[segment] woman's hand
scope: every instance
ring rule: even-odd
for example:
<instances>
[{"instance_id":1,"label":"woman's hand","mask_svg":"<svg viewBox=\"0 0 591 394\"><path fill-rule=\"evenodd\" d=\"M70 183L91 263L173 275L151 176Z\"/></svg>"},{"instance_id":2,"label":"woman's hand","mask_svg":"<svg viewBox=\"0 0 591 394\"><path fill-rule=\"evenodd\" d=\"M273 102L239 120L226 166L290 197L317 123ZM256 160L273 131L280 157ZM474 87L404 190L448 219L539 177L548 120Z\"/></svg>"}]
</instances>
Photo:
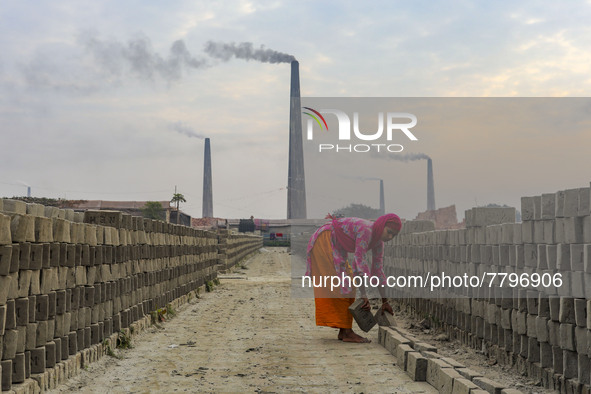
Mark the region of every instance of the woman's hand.
<instances>
[{"instance_id":1,"label":"woman's hand","mask_svg":"<svg viewBox=\"0 0 591 394\"><path fill-rule=\"evenodd\" d=\"M369 300L366 296L362 297L361 297L364 301L362 305L361 304L361 309L366 310L370 310L371 308L371 306Z\"/></svg>"},{"instance_id":2,"label":"woman's hand","mask_svg":"<svg viewBox=\"0 0 591 394\"><path fill-rule=\"evenodd\" d=\"M393 314L393 310L391 306L388 302L389 301L384 301L381 308L383 312L389 312L392 316Z\"/></svg>"}]
</instances>

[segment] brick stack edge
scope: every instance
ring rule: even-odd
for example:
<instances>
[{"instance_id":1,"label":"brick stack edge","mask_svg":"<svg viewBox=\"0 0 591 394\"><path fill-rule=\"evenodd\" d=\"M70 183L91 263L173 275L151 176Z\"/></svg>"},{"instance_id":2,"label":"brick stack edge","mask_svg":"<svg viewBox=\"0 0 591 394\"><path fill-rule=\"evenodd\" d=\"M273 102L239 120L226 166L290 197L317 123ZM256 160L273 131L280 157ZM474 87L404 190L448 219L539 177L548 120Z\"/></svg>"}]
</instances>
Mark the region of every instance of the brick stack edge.
<instances>
[{"instance_id":1,"label":"brick stack edge","mask_svg":"<svg viewBox=\"0 0 591 394\"><path fill-rule=\"evenodd\" d=\"M53 388L64 379L74 375L86 363L104 355L103 341L110 343L119 331L129 332L131 326L149 322L149 313L170 303L176 305L188 294L216 277L219 270L230 268L246 255L262 247L262 237L258 236L199 230L112 211L89 211L82 213L0 198L0 384L2 391L31 393Z\"/></svg>"},{"instance_id":2,"label":"brick stack edge","mask_svg":"<svg viewBox=\"0 0 591 394\"><path fill-rule=\"evenodd\" d=\"M521 288L499 287L498 282L476 289L436 290L418 298L416 289L397 289L395 295L401 307L421 317L430 316L435 325L445 330L451 338L475 349L482 350L501 364L510 366L546 388L553 389L563 393L590 393L591 320L591 245L590 188L580 188L521 199L522 222L515 223L514 208L474 208L466 212L466 228L458 230L436 230L415 225L414 233L402 233L386 246L384 261L386 275L432 275L444 272L448 275L481 275L485 272L562 274L563 287L550 289L541 286Z\"/></svg>"},{"instance_id":3,"label":"brick stack edge","mask_svg":"<svg viewBox=\"0 0 591 394\"><path fill-rule=\"evenodd\" d=\"M261 236L248 235L243 233L236 234L224 229L218 231L218 252L219 264L222 266L221 269L228 269L234 266L246 256L261 248L263 245Z\"/></svg>"},{"instance_id":4,"label":"brick stack edge","mask_svg":"<svg viewBox=\"0 0 591 394\"><path fill-rule=\"evenodd\" d=\"M521 394L519 390L505 387L501 384L485 377L451 358L445 357L437 353L437 348L422 342L402 328L381 326L378 333L378 341L383 346L395 357L397 366L403 370L415 381L424 381L436 388L440 393L449 394L469 393L478 394L488 393L511 394Z\"/></svg>"}]
</instances>

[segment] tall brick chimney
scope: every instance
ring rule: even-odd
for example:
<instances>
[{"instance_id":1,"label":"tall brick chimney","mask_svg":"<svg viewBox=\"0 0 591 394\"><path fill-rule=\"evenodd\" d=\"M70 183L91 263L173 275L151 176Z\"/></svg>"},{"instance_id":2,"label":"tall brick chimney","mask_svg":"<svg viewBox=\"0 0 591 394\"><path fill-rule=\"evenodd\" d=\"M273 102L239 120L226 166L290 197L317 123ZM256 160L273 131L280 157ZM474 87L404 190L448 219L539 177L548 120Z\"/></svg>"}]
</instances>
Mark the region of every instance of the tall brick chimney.
<instances>
[{"instance_id":1,"label":"tall brick chimney","mask_svg":"<svg viewBox=\"0 0 591 394\"><path fill-rule=\"evenodd\" d=\"M291 64L290 112L289 141L288 193L287 200L287 219L298 219L307 218L306 205L305 179L301 120L301 104L299 74L299 63L294 60Z\"/></svg>"},{"instance_id":2,"label":"tall brick chimney","mask_svg":"<svg viewBox=\"0 0 591 394\"><path fill-rule=\"evenodd\" d=\"M213 217L213 210L212 187L212 179L211 160L210 139L205 137L204 160L203 187L202 217Z\"/></svg>"},{"instance_id":3,"label":"tall brick chimney","mask_svg":"<svg viewBox=\"0 0 591 394\"><path fill-rule=\"evenodd\" d=\"M429 211L436 210L435 201L433 172L432 161L430 157L427 162L427 210Z\"/></svg>"}]
</instances>

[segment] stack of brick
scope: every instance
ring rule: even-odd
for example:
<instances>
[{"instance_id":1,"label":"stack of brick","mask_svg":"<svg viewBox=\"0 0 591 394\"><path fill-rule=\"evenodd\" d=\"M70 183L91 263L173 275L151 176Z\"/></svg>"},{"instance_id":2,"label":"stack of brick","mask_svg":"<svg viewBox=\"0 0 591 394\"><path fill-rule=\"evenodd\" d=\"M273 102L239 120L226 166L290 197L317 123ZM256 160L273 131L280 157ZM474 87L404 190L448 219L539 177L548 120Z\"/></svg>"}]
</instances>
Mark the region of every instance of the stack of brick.
<instances>
[{"instance_id":1,"label":"stack of brick","mask_svg":"<svg viewBox=\"0 0 591 394\"><path fill-rule=\"evenodd\" d=\"M417 339L402 328L394 327L379 327L378 341L383 346L395 357L397 366L407 373L414 381L425 381L437 389L441 394L471 393L476 394L496 393L505 394L520 394L518 390L504 387L501 383L489 379L451 358L441 356L434 347Z\"/></svg>"},{"instance_id":2,"label":"stack of brick","mask_svg":"<svg viewBox=\"0 0 591 394\"><path fill-rule=\"evenodd\" d=\"M435 323L446 329L451 337L477 349L484 349L501 363L511 365L546 387L563 391L581 390L591 393L590 374L591 340L591 243L590 188L580 188L532 197L523 197L521 203L522 223L515 223L514 208L474 208L466 212L466 229L421 232L398 235L386 248L384 261L387 275L399 276L420 275L424 278L428 275L473 276L485 279L479 287L456 286L431 289L428 283L424 289L412 287L393 292L400 302L421 316L430 315ZM534 287L533 278L543 279Z\"/></svg>"},{"instance_id":3,"label":"stack of brick","mask_svg":"<svg viewBox=\"0 0 591 394\"><path fill-rule=\"evenodd\" d=\"M228 238L230 237L231 231L227 229L218 229L218 259L220 264L228 270L229 266L227 260Z\"/></svg>"},{"instance_id":4,"label":"stack of brick","mask_svg":"<svg viewBox=\"0 0 591 394\"><path fill-rule=\"evenodd\" d=\"M435 230L435 223L430 220L413 220L404 222L404 223L401 233L402 234L414 233L421 232L431 231Z\"/></svg>"},{"instance_id":5,"label":"stack of brick","mask_svg":"<svg viewBox=\"0 0 591 394\"><path fill-rule=\"evenodd\" d=\"M12 200L0 200L0 385L3 391L12 390L27 391L36 381L37 389L43 390L72 375L89 356L88 349L109 339L113 333L125 330L148 314L189 293L215 277L218 269L218 235L214 232L204 231L148 219L139 218L113 211L90 211L81 213Z\"/></svg>"},{"instance_id":6,"label":"stack of brick","mask_svg":"<svg viewBox=\"0 0 591 394\"><path fill-rule=\"evenodd\" d=\"M228 269L232 267L249 254L253 253L263 247L263 238L258 235L231 232L230 230L222 230L218 230L218 249L220 265L226 269Z\"/></svg>"}]
</instances>

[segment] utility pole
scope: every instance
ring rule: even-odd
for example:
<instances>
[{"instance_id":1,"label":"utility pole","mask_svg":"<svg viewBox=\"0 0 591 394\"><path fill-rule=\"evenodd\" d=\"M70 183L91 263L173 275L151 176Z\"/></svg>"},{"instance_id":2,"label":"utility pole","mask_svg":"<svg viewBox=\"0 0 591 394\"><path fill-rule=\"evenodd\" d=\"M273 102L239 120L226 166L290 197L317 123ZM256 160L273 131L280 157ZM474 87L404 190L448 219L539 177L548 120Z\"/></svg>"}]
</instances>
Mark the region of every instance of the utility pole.
<instances>
[{"instance_id":1,"label":"utility pole","mask_svg":"<svg viewBox=\"0 0 591 394\"><path fill-rule=\"evenodd\" d=\"M178 199L176 202L177 203L176 210L177 211L176 222L177 226L179 223L179 205L180 203ZM177 191L177 187L175 184L175 190L174 194L176 197Z\"/></svg>"}]
</instances>

